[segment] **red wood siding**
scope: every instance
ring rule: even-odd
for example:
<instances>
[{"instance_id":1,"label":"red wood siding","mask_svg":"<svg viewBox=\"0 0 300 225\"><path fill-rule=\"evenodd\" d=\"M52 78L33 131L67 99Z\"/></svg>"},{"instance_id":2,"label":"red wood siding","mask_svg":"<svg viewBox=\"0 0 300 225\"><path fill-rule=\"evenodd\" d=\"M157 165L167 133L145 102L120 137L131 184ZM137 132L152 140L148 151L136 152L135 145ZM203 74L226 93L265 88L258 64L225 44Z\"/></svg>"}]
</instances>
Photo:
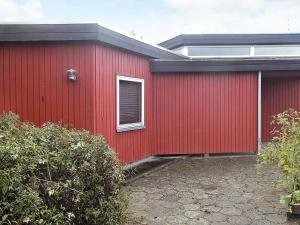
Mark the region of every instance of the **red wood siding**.
<instances>
[{"instance_id":1,"label":"red wood siding","mask_svg":"<svg viewBox=\"0 0 300 225\"><path fill-rule=\"evenodd\" d=\"M95 52L96 64L95 66L96 74L94 82L95 86L94 91L95 99L94 122L94 129L95 133L103 134L114 149L116 149L120 159L126 163L132 162L149 156L152 154L151 149L152 144L151 140L152 112L152 78L149 69L149 60L148 58L136 55L123 51L98 45L95 45ZM117 133L116 130L116 79L117 75L130 76L130 77L143 78L145 87L145 129L132 131L128 131Z\"/></svg>"},{"instance_id":2,"label":"red wood siding","mask_svg":"<svg viewBox=\"0 0 300 225\"><path fill-rule=\"evenodd\" d=\"M96 134L103 134L110 145L116 150L119 157L124 163L129 163L154 154L220 153L243 152L255 152L257 144L257 73L195 73L151 74L149 68L149 58L94 43L77 42L61 43L42 43L0 44L0 111L12 111L18 113L22 120L29 120L39 125L47 121L62 121L76 128L84 128ZM145 79L145 129L116 133L116 79L117 75L136 77ZM67 80L66 71L72 67L78 71L78 79L75 83Z\"/></svg>"},{"instance_id":3,"label":"red wood siding","mask_svg":"<svg viewBox=\"0 0 300 225\"><path fill-rule=\"evenodd\" d=\"M0 45L0 111L12 111L20 115L22 120L31 121L39 125L47 121L62 121L72 127L86 129L98 134L103 134L109 143L117 152L121 160L128 163L151 155L151 135L150 131L152 123L152 80L150 75L148 58L91 43L73 43L46 43L4 44ZM145 79L145 129L120 133L116 133L116 74L126 75ZM75 82L67 81L66 71L71 68L77 69L79 79Z\"/></svg>"},{"instance_id":4,"label":"red wood siding","mask_svg":"<svg viewBox=\"0 0 300 225\"><path fill-rule=\"evenodd\" d=\"M182 154L193 153L224 153L247 152L255 152L257 149L257 73L232 73L188 73L166 74L157 74L153 75L154 110L154 153L159 154L171 154L178 153Z\"/></svg>"},{"instance_id":5,"label":"red wood siding","mask_svg":"<svg viewBox=\"0 0 300 225\"><path fill-rule=\"evenodd\" d=\"M20 115L21 119L27 121L31 121L39 125L47 121L61 121L73 127L79 128L92 129L93 106L92 101L93 96L91 94L93 71L93 45L81 43L80 44L72 43L44 43L30 44L0 44L0 112L7 111L12 111ZM66 75L66 70L74 67L78 72L79 76L79 80L75 82L68 81Z\"/></svg>"},{"instance_id":6,"label":"red wood siding","mask_svg":"<svg viewBox=\"0 0 300 225\"><path fill-rule=\"evenodd\" d=\"M276 115L290 108L293 108L299 111L300 109L300 71L277 71L275 72L263 72L262 75L262 141L266 142L271 140L272 136L270 133L274 128L274 126L270 124L272 120L272 116Z\"/></svg>"}]
</instances>

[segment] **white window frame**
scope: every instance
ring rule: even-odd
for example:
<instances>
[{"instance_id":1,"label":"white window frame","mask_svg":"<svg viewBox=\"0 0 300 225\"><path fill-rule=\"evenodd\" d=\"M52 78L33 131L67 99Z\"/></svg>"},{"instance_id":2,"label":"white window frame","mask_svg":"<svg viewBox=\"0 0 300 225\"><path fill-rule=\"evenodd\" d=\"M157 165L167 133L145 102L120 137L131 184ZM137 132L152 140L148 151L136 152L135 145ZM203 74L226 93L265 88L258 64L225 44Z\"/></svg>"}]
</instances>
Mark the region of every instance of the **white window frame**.
<instances>
[{"instance_id":1,"label":"white window frame","mask_svg":"<svg viewBox=\"0 0 300 225\"><path fill-rule=\"evenodd\" d=\"M144 113L144 79L132 77L124 75L118 75L117 78L116 85L117 89L116 87L117 95L116 93L117 109L117 128L116 126L117 132L121 132L133 130L143 129L145 128ZM120 94L120 81L125 81L136 82L141 83L141 122L125 124L120 124Z\"/></svg>"}]
</instances>

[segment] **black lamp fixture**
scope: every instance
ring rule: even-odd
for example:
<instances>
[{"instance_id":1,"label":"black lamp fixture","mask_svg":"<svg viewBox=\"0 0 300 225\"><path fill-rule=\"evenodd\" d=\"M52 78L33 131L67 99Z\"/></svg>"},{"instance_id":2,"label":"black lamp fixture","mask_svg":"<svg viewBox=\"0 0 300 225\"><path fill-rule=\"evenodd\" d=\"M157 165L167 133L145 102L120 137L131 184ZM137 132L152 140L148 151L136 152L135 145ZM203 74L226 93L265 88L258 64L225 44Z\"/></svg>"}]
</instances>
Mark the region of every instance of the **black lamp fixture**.
<instances>
[{"instance_id":1,"label":"black lamp fixture","mask_svg":"<svg viewBox=\"0 0 300 225\"><path fill-rule=\"evenodd\" d=\"M67 71L67 75L68 79L72 81L76 81L77 79L77 71L74 69L70 69L68 70Z\"/></svg>"}]
</instances>

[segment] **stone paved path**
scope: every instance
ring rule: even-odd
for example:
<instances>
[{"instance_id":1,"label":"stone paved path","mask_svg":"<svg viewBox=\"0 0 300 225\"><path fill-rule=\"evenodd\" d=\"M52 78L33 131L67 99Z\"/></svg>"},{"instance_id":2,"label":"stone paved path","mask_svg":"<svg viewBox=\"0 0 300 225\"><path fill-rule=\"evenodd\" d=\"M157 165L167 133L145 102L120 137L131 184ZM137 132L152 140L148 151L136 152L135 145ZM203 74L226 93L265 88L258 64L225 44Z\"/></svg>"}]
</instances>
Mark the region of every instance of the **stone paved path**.
<instances>
[{"instance_id":1,"label":"stone paved path","mask_svg":"<svg viewBox=\"0 0 300 225\"><path fill-rule=\"evenodd\" d=\"M298 221L286 221L285 207L278 202L280 192L273 187L272 183L278 175L275 169L269 169L260 175L256 175L255 164L255 157L233 157L231 158L194 158L180 159L157 171L148 173L143 177L133 182L126 187L129 193L130 207L130 217L139 222L133 224L164 225L245 225L251 224L256 225L269 225L284 224L289 225L300 224Z\"/></svg>"}]
</instances>

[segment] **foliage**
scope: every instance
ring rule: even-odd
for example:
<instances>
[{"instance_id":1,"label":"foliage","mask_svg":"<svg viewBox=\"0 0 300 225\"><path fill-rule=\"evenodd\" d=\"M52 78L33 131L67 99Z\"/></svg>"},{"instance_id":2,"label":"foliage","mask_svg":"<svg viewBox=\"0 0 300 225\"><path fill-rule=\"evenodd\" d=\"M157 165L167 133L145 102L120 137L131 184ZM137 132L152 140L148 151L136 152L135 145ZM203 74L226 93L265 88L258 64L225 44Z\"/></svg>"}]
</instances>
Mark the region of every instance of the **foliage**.
<instances>
[{"instance_id":1,"label":"foliage","mask_svg":"<svg viewBox=\"0 0 300 225\"><path fill-rule=\"evenodd\" d=\"M284 204L288 206L288 211L289 213L293 213L293 211L292 206L296 204L300 204L300 190L295 190L297 191L294 191L290 194L281 196L280 201L283 205Z\"/></svg>"},{"instance_id":2,"label":"foliage","mask_svg":"<svg viewBox=\"0 0 300 225\"><path fill-rule=\"evenodd\" d=\"M103 137L90 135L87 131L69 130L57 124L47 123L40 128L26 122L21 122L15 114L10 113L0 117L0 224L18 224L65 225L69 224L80 225L88 225L92 224L111 225L121 224L126 213L127 203L125 195L120 189L125 178L114 151L105 143Z\"/></svg>"},{"instance_id":3,"label":"foliage","mask_svg":"<svg viewBox=\"0 0 300 225\"><path fill-rule=\"evenodd\" d=\"M288 188L291 194L281 196L280 202L289 205L296 203L300 203L300 135L300 112L296 111L290 108L289 110L274 116L272 123L276 128L272 131L273 137L272 142L268 144L266 148L258 154L258 168L260 169L265 166L269 164L278 166L281 172L281 176L279 182ZM289 211L291 212L291 207L289 207Z\"/></svg>"},{"instance_id":4,"label":"foliage","mask_svg":"<svg viewBox=\"0 0 300 225\"><path fill-rule=\"evenodd\" d=\"M272 142L262 151L258 155L258 166L262 167L268 164L272 164L277 166L281 169L282 175L282 181L293 191L294 191L300 188L300 112L290 109L273 117L275 119L271 122L275 125L275 129L272 131L273 137Z\"/></svg>"}]
</instances>

